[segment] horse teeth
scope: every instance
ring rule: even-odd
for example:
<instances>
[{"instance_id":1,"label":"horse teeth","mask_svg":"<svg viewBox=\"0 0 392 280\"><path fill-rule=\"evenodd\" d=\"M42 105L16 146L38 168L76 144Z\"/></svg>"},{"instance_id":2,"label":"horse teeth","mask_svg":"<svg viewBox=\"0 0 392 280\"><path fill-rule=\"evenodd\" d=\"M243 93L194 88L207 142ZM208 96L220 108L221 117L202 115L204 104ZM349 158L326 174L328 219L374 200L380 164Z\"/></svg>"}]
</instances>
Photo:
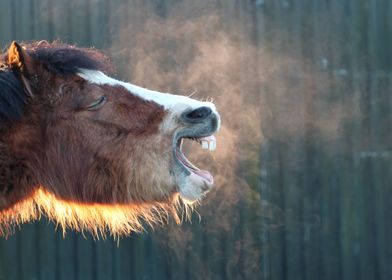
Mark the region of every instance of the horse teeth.
<instances>
[{"instance_id":1,"label":"horse teeth","mask_svg":"<svg viewBox=\"0 0 392 280\"><path fill-rule=\"evenodd\" d=\"M216 148L216 141L211 141L209 145L209 149L210 151L214 151Z\"/></svg>"},{"instance_id":2,"label":"horse teeth","mask_svg":"<svg viewBox=\"0 0 392 280\"><path fill-rule=\"evenodd\" d=\"M216 142L216 138L213 136L207 136L209 137L196 138L196 140L202 147L202 149L206 149L210 151L214 151L216 148L217 147Z\"/></svg>"}]
</instances>

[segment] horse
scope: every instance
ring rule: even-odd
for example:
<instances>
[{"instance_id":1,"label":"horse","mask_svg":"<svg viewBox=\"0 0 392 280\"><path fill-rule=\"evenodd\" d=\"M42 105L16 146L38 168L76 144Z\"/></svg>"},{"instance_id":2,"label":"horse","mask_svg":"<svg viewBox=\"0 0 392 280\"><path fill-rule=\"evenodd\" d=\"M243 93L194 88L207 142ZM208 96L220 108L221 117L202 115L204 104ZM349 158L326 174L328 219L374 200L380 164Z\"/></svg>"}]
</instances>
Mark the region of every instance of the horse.
<instances>
[{"instance_id":1,"label":"horse","mask_svg":"<svg viewBox=\"0 0 392 280\"><path fill-rule=\"evenodd\" d=\"M209 171L200 169L187 159L182 148L183 142L189 140L196 141L204 149L213 151L216 147L216 139L214 135L220 128L220 116L213 102L200 101L184 96L150 90L113 78L113 68L107 55L94 48L83 48L59 42L46 42L18 43L14 41L0 56L0 234L4 236L14 233L16 225L40 219L43 215L61 227L64 233L69 229L80 232L89 231L95 236L104 236L108 233L114 236L121 236L145 230L145 226L167 222L172 216L179 223L181 210L192 208L213 188L213 177Z\"/></svg>"}]
</instances>

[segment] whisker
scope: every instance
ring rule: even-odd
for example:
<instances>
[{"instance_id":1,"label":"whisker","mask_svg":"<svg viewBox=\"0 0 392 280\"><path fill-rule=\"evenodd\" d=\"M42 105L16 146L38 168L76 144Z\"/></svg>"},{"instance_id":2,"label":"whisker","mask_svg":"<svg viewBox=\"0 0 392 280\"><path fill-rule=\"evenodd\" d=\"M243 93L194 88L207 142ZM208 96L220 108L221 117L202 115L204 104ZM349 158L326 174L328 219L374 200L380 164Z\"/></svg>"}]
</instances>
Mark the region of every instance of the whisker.
<instances>
[{"instance_id":1,"label":"whisker","mask_svg":"<svg viewBox=\"0 0 392 280\"><path fill-rule=\"evenodd\" d=\"M199 90L195 89L187 96L189 97L191 97L195 94L199 92L197 91Z\"/></svg>"}]
</instances>

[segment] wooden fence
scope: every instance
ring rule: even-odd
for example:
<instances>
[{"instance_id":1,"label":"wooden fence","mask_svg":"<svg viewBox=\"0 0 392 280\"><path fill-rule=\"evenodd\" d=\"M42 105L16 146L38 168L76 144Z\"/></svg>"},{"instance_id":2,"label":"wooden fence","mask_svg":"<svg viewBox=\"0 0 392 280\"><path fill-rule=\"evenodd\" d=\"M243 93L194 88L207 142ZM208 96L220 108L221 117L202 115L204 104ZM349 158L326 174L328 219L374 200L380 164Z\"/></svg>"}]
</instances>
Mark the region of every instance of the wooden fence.
<instances>
[{"instance_id":1,"label":"wooden fence","mask_svg":"<svg viewBox=\"0 0 392 280\"><path fill-rule=\"evenodd\" d=\"M392 2L388 0L231 0L226 1L132 0L3 0L0 5L0 45L5 48L11 41L48 40L58 39L83 46L93 46L106 50L114 60L121 78L136 80L161 90L189 90L189 84L184 86L178 79L157 82L148 76L153 67L145 67L146 76L126 67L138 67L137 53L147 49L152 58L162 59L162 76L171 77L168 73L182 74L188 67L191 54L194 63L220 37L224 43L212 57L218 57L227 51L231 56L228 61L239 61L227 72L213 72L212 77L205 77L204 95L213 88L217 104L222 106L223 126L242 131L233 145L225 148L236 153L226 164L214 165L220 187L200 206L201 222L196 213L191 221L179 226L173 223L119 240L94 240L89 236L68 231L65 237L48 221L24 225L11 237L0 240L0 279L243 279L364 279L392 279L392 212L389 207L392 202ZM214 82L227 73L237 73L226 80L233 83L233 92L242 97L243 107L235 111L224 105L227 100L218 93L228 85ZM198 51L184 52L190 46L199 46L201 42L205 43ZM240 119L244 127L233 125L234 119ZM220 154L229 140L222 138ZM141 60L148 65L154 62Z\"/></svg>"}]
</instances>

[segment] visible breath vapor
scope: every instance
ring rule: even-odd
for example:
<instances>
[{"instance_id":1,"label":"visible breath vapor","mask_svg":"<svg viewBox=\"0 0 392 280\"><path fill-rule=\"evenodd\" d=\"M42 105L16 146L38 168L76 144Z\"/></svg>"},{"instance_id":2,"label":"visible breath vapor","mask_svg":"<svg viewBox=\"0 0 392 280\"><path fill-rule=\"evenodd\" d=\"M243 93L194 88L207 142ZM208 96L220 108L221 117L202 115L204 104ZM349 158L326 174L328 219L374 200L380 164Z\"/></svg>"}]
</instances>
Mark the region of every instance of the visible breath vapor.
<instances>
[{"instance_id":1,"label":"visible breath vapor","mask_svg":"<svg viewBox=\"0 0 392 280\"><path fill-rule=\"evenodd\" d=\"M190 226L174 226L157 233L160 240L166 240L168 245L177 253L180 260L184 258L197 234L206 235L214 246L213 253L218 255L222 248L221 232L229 236L238 235L237 223L244 208L253 211L251 223L259 228L263 226L260 221L262 216L270 220L270 229L281 226L286 214L264 201L260 194L260 150L264 139L285 142L295 141L311 129L314 140L327 143L339 137L341 126L359 114L358 103L328 94L330 88L338 85L327 83L329 73L321 68L317 62L302 61L295 50L279 51L268 45L260 45L251 38L251 28L240 24L238 17L225 14L214 9L214 4L199 1L185 4L175 4L164 17L156 14L153 6L132 12L137 19L117 30L115 39L109 51L116 61L121 78L141 86L161 91L187 95L192 93L192 98L204 100L212 99L222 116L222 129L217 135L217 151L210 155L192 143L188 148L191 154L187 153L190 159L202 168L209 169L215 177L216 190L210 192L197 209L202 220L196 233ZM254 260L260 257L261 252L249 229L244 229L236 244L227 244L226 250L235 255L237 251L246 248L247 256L243 262L256 271L260 269ZM239 260L228 260L228 270L234 267ZM308 108L319 108L323 114L316 115ZM192 222L199 222L195 216Z\"/></svg>"},{"instance_id":2,"label":"visible breath vapor","mask_svg":"<svg viewBox=\"0 0 392 280\"><path fill-rule=\"evenodd\" d=\"M238 218L238 203L244 195L257 195L238 174L239 162L251 159L254 173L252 176L257 176L258 157L257 152L262 142L260 101L254 91L259 81L257 76L244 77L247 66L251 61L255 48L251 46L241 46L240 41L221 31L222 23L217 15L211 14L188 20L181 19L181 15L171 15L168 20L157 17L150 17L141 24L128 26L120 31L111 51L117 61L118 73L131 73L124 78L136 84L156 90L187 95L193 92L192 98L204 100L213 100L222 116L222 127L216 136L218 146L216 151L211 154L203 150L195 144L189 144L187 155L194 163L204 169L209 169L214 176L216 189L207 195L196 210L208 229L208 233L216 238L218 233L230 231ZM174 250L179 260L183 260L190 243L195 237L189 225L170 227L158 232L160 242L166 240L165 244ZM192 219L192 223L200 223L196 214Z\"/></svg>"}]
</instances>

